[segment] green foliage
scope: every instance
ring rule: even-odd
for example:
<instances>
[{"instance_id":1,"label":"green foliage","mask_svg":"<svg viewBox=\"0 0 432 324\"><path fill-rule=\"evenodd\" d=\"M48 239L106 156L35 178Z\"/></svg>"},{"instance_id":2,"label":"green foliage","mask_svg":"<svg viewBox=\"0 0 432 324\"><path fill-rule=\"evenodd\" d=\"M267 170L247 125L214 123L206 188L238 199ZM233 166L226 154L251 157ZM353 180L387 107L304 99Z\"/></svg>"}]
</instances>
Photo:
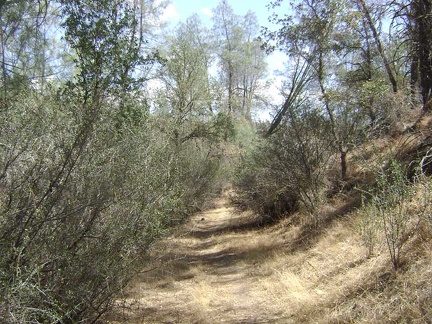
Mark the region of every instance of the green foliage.
<instances>
[{"instance_id":1,"label":"green foliage","mask_svg":"<svg viewBox=\"0 0 432 324\"><path fill-rule=\"evenodd\" d=\"M178 26L174 34L165 38L166 47L153 55L144 36L151 21L152 2L105 0L99 1L62 0L51 10L51 2L11 1L0 4L1 47L0 147L0 316L7 322L95 322L111 304L113 297L138 269L149 245L190 213L201 208L209 196L233 177L238 193L236 200L240 206L252 209L271 221L302 206L313 212L323 198L328 160L336 150L340 154L342 175L345 181L348 151L371 128L389 126L410 97L388 96L389 85L379 57L378 35L369 35L374 24L365 20L365 15L355 5L339 0L301 1L292 4L295 15L277 21L282 29L268 36L298 63L285 103L278 113L265 139L259 137L251 119L251 110L264 101L261 95L266 66L260 40L256 38L259 27L254 13L237 16L225 0L214 11L214 40L195 15ZM372 254L380 230L384 234L395 270L400 264L400 253L406 237L409 215L404 204L413 195L400 164L391 162L389 167L377 175L377 188L367 196L369 203L363 212L362 235ZM50 35L51 23L57 27L58 11L63 16L64 39L70 47L49 62L50 51L60 34ZM157 74L163 85L153 103L142 91L152 64L160 62ZM75 78L49 83L47 77L55 64L61 65L61 56L76 65L64 67ZM217 64L218 78L210 72ZM405 63L396 62L402 71Z\"/></svg>"},{"instance_id":2,"label":"green foliage","mask_svg":"<svg viewBox=\"0 0 432 324\"><path fill-rule=\"evenodd\" d=\"M271 219L281 217L284 213L294 211L300 204L313 211L322 197L327 167L327 163L332 151L327 139L328 135L328 123L316 112L304 110L301 114L292 111L291 117L279 130L270 137L259 141L254 149L248 153L239 166L235 183L239 193L236 199L237 203L244 207L253 209L260 214Z\"/></svg>"},{"instance_id":3,"label":"green foliage","mask_svg":"<svg viewBox=\"0 0 432 324\"><path fill-rule=\"evenodd\" d=\"M240 119L235 121L233 130L232 134L232 142L242 150L248 152L254 148L258 141L257 127L253 124L248 121L243 119Z\"/></svg>"},{"instance_id":4,"label":"green foliage","mask_svg":"<svg viewBox=\"0 0 432 324\"><path fill-rule=\"evenodd\" d=\"M299 198L297 193L290 186L285 186L283 182L286 179L276 178L272 173L266 162L269 162L264 154L256 150L250 156L246 156L236 171L234 182L236 191L236 195L233 199L234 203L241 208L253 210L262 217L264 222L273 221L282 217L285 213L297 210Z\"/></svg>"},{"instance_id":5,"label":"green foliage","mask_svg":"<svg viewBox=\"0 0 432 324\"><path fill-rule=\"evenodd\" d=\"M262 43L258 36L259 26L256 15L252 12L248 12L243 17L234 13L233 9L226 0L222 0L213 11L213 25L212 32L214 39L214 51L216 55L219 68L218 79L219 84L223 87L223 96L218 103L219 109L229 114L234 116L251 120L251 112L262 98L260 92L266 88L262 81L266 75L266 65L264 53L261 48Z\"/></svg>"},{"instance_id":6,"label":"green foliage","mask_svg":"<svg viewBox=\"0 0 432 324\"><path fill-rule=\"evenodd\" d=\"M369 258L373 255L375 248L379 241L379 218L377 217L376 210L372 207L363 207L360 212L361 214L361 219L358 228L363 245L367 248L367 253L366 257ZM364 199L361 205L365 206L366 202Z\"/></svg>"},{"instance_id":7,"label":"green foliage","mask_svg":"<svg viewBox=\"0 0 432 324\"><path fill-rule=\"evenodd\" d=\"M230 131L231 119L222 114L192 119L186 122L177 118L149 114L147 101L142 98L137 88L141 79L137 78L136 67L146 63L149 59L141 57L140 46L143 41L135 14L135 7L116 1L88 2L64 1L62 9L65 15L66 39L75 51L78 75L56 91L48 88L43 93L29 87L16 89L13 99L2 101L2 119L0 123L0 245L0 317L9 322L94 322L109 308L114 296L140 267L146 250L153 241L192 211L199 208L212 190L214 177L218 169L218 141ZM178 142L173 134L182 130L182 140Z\"/></svg>"},{"instance_id":8,"label":"green foliage","mask_svg":"<svg viewBox=\"0 0 432 324\"><path fill-rule=\"evenodd\" d=\"M63 15L67 16L64 22L65 32L65 38L77 55L76 63L80 70L78 77L79 84L87 86L86 91L92 91L95 86L105 90L109 88L118 88L133 87L133 80L129 75L135 66L143 60L140 54L140 45L143 41L142 36L138 34L137 27L138 23L134 9L129 3L109 0L95 2L91 1L68 1L62 1Z\"/></svg>"},{"instance_id":9,"label":"green foliage","mask_svg":"<svg viewBox=\"0 0 432 324\"><path fill-rule=\"evenodd\" d=\"M49 64L45 64L46 54L49 45L46 39L46 34L42 26L47 25L47 21L52 17L49 11L49 2L31 1L20 0L16 1L2 1L0 4L0 28L1 32L0 43L0 85L1 89L0 94L1 97L11 97L19 89L26 86L30 79L34 79L43 80L49 71Z\"/></svg>"},{"instance_id":10,"label":"green foliage","mask_svg":"<svg viewBox=\"0 0 432 324\"><path fill-rule=\"evenodd\" d=\"M179 148L168 132L157 130L158 117L147 117L146 106L138 103L131 107L140 122L123 122L120 133L118 126L118 113L109 102L101 102L97 119L90 119L79 105L79 99L70 92L66 100L60 100L55 93L42 97L34 92L25 92L4 112L1 124L0 149L2 170L0 176L0 245L3 251L0 257L1 305L1 316L11 322L71 322L96 319L109 307L113 296L130 278L138 268L149 244L192 211L198 209L212 189L212 181L218 169L218 143L198 138L184 142Z\"/></svg>"},{"instance_id":11,"label":"green foliage","mask_svg":"<svg viewBox=\"0 0 432 324\"><path fill-rule=\"evenodd\" d=\"M368 247L369 255L372 253L379 234L384 235L390 258L395 271L399 268L401 260L401 255L402 249L408 237L409 223L411 219L411 215L409 211L409 205L414 193L412 184L407 180L405 171L402 164L391 158L387 168L380 171L377 175L376 187L373 192L369 192L366 196L368 199L368 204L364 206L362 213L362 220L360 228L364 244Z\"/></svg>"}]
</instances>

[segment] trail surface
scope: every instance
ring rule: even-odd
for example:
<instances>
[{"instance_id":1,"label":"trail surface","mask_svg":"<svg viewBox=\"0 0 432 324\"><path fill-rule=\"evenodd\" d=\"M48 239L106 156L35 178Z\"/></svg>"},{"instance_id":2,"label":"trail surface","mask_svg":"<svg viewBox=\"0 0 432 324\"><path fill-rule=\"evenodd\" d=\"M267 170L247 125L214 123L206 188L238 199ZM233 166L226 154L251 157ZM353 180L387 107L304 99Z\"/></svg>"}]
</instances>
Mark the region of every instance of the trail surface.
<instances>
[{"instance_id":1,"label":"trail surface","mask_svg":"<svg viewBox=\"0 0 432 324\"><path fill-rule=\"evenodd\" d=\"M158 243L151 253L152 260L159 260L159 263L152 262L130 286L125 293L123 299L118 300L114 313L110 315L110 323L279 323L286 323L290 321L285 317L284 304L274 302L273 294L266 281L266 271L259 266L282 242L263 230L252 229L250 225L257 221L250 215L237 213L233 208L228 206L225 198L216 202L213 209L195 215L175 234Z\"/></svg>"}]
</instances>

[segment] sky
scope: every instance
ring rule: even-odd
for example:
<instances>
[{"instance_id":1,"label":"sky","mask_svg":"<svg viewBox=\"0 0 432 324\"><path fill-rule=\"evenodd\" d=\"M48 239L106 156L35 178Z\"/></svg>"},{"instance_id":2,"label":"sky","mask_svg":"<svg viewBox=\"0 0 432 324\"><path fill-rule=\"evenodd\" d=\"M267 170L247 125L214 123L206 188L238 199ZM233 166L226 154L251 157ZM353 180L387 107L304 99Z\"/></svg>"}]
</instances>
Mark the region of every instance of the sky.
<instances>
[{"instance_id":1,"label":"sky","mask_svg":"<svg viewBox=\"0 0 432 324\"><path fill-rule=\"evenodd\" d=\"M221 0L171 0L163 15L163 20L169 22L171 26L175 26L179 21L184 21L193 14L198 14L202 21L209 26L211 27L212 9L216 8ZM245 15L249 10L255 13L258 19L259 25L273 28L277 28L268 21L268 17L272 14L273 10L268 8L271 0L228 0L229 5L233 8L234 13L238 15ZM275 53L269 61L270 69L275 70L282 70L284 67L284 63L285 57L279 53Z\"/></svg>"},{"instance_id":2,"label":"sky","mask_svg":"<svg viewBox=\"0 0 432 324\"><path fill-rule=\"evenodd\" d=\"M183 22L194 13L198 14L202 21L209 26L211 26L212 9L216 8L221 0L171 0L169 5L165 10L162 19L170 24L170 26L174 26L179 22ZM228 0L229 5L233 8L234 13L238 15L245 15L249 10L255 13L261 26L272 27L271 23L268 22L268 17L272 14L273 10L267 7L271 0ZM286 61L286 57L281 52L274 52L267 60L270 77L273 81L270 92L274 98L274 104L282 104L283 98L279 94L282 81L281 77L275 75L274 71L280 71L284 69L284 65ZM259 119L271 119L268 112L263 112Z\"/></svg>"},{"instance_id":3,"label":"sky","mask_svg":"<svg viewBox=\"0 0 432 324\"><path fill-rule=\"evenodd\" d=\"M166 18L170 18L174 21L183 21L190 16L195 13L199 15L203 21L210 21L212 14L212 9L216 7L219 4L220 0L171 0L171 3L165 12ZM232 0L228 2L236 14L241 15L246 14L249 10L253 12L257 15L260 24L266 25L270 12L267 6L271 0Z\"/></svg>"}]
</instances>

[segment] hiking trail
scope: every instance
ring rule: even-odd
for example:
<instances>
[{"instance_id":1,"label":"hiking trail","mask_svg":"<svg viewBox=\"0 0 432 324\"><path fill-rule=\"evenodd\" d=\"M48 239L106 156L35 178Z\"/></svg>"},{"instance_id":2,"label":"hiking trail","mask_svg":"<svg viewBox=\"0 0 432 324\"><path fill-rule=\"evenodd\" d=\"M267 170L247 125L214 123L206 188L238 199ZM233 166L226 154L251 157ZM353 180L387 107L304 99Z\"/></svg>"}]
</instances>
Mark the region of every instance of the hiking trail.
<instances>
[{"instance_id":1,"label":"hiking trail","mask_svg":"<svg viewBox=\"0 0 432 324\"><path fill-rule=\"evenodd\" d=\"M157 243L150 253L152 258L160 261L158 266L151 265L138 276L124 293L124 299L119 299L108 323L249 323L288 322L284 315L284 307L279 303L273 303L272 293L268 289L264 279L266 275L258 265L271 254L272 250L281 244L281 240L251 226L256 222L256 218L246 213L238 213L234 208L229 206L226 198L222 198L215 202L214 208L194 215L174 234Z\"/></svg>"}]
</instances>

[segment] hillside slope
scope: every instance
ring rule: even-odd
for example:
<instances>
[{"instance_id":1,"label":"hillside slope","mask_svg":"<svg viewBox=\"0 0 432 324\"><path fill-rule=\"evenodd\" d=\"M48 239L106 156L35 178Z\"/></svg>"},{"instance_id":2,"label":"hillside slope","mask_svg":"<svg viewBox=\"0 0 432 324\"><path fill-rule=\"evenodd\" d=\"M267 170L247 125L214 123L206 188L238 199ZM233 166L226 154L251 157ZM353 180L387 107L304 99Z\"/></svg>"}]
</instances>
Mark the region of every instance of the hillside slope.
<instances>
[{"instance_id":1,"label":"hillside slope","mask_svg":"<svg viewBox=\"0 0 432 324\"><path fill-rule=\"evenodd\" d=\"M227 195L216 202L214 208L195 215L172 235L154 245L149 256L149 263L118 299L113 311L104 319L108 323L432 323L432 236L430 196L431 180L427 179L414 188L415 195L406 207L410 217L407 233L401 253L400 268L394 272L384 236L377 236L373 251L366 248L361 233L362 224L365 208L361 206L362 199L357 190L335 194L313 215L300 211L272 226L258 227L256 217L248 213L240 213L230 205ZM370 172L383 161L383 157L390 152L400 160L410 160L416 152L421 155L429 150L430 119L417 123L414 132L404 132L392 137L378 139L353 152L350 157L352 182L366 190L373 182Z\"/></svg>"},{"instance_id":2,"label":"hillside slope","mask_svg":"<svg viewBox=\"0 0 432 324\"><path fill-rule=\"evenodd\" d=\"M286 222L265 229L253 229L247 226L255 221L249 214L238 214L232 207L226 207L226 201L221 201L216 208L193 216L180 231L155 246L151 256L155 261L151 262L118 300L113 313L105 321L109 323L268 323L403 322L409 319L419 323L427 323L432 316L432 245L430 240L416 241L417 245L406 268L398 274L393 274L384 247L369 259L356 231L357 214L341 202L339 210L328 205L326 213L334 218L313 235L304 226L290 224Z\"/></svg>"}]
</instances>

